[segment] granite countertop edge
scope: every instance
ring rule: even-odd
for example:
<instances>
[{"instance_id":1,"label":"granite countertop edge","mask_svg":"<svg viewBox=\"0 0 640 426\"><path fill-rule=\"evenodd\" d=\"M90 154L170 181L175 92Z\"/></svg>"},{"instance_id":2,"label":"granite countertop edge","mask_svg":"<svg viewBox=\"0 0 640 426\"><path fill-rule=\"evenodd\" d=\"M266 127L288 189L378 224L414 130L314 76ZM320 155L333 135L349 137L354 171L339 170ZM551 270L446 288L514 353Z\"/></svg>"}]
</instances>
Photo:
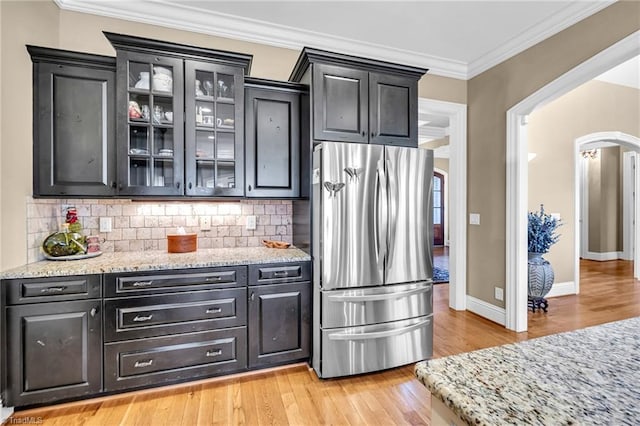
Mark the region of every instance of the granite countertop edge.
<instances>
[{"instance_id":1,"label":"granite countertop edge","mask_svg":"<svg viewBox=\"0 0 640 426\"><path fill-rule=\"evenodd\" d=\"M466 423L477 425L520 424L637 424L640 419L640 408L637 403L640 393L635 384L640 382L640 372L636 364L640 356L640 316L528 340L420 362L414 366L414 375L430 392Z\"/></svg>"},{"instance_id":2,"label":"granite countertop edge","mask_svg":"<svg viewBox=\"0 0 640 426\"><path fill-rule=\"evenodd\" d=\"M106 253L93 258L76 260L43 260L0 272L0 279L42 278L47 277L115 273L154 271L243 265L252 264L279 263L302 261L310 261L311 257L303 251L293 246L286 249L278 249L261 247L245 248L210 249L200 249L195 252L187 253L168 253L164 251L157 251Z\"/></svg>"}]
</instances>

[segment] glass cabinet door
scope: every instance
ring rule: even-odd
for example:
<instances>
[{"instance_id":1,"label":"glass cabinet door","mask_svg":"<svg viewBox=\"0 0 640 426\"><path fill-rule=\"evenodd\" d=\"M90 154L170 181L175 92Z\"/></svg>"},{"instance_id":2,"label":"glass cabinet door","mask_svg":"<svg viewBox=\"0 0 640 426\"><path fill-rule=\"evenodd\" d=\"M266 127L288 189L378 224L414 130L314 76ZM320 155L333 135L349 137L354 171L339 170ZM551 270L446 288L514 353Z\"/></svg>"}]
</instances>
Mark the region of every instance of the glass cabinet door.
<instances>
[{"instance_id":1,"label":"glass cabinet door","mask_svg":"<svg viewBox=\"0 0 640 426\"><path fill-rule=\"evenodd\" d=\"M128 52L118 52L118 84L119 148L118 158L120 182L120 193L134 195L180 195L184 194L183 181L183 64L182 60Z\"/></svg>"},{"instance_id":2,"label":"glass cabinet door","mask_svg":"<svg viewBox=\"0 0 640 426\"><path fill-rule=\"evenodd\" d=\"M242 196L244 192L243 140L243 121L244 99L242 94L243 76L241 69L204 62L185 61L185 136L186 194L205 196Z\"/></svg>"}]
</instances>

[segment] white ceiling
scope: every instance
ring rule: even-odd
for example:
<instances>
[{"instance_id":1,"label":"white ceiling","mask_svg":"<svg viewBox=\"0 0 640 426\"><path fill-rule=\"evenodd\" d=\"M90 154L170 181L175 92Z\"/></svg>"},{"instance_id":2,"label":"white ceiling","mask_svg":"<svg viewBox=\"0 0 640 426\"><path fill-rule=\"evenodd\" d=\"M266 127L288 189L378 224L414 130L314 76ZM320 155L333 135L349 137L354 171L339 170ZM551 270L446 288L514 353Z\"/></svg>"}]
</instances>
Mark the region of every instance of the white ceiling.
<instances>
[{"instance_id":1,"label":"white ceiling","mask_svg":"<svg viewBox=\"0 0 640 426\"><path fill-rule=\"evenodd\" d=\"M597 80L620 85L626 86L637 89L640 89L640 56L631 59L606 72L595 78Z\"/></svg>"},{"instance_id":2,"label":"white ceiling","mask_svg":"<svg viewBox=\"0 0 640 426\"><path fill-rule=\"evenodd\" d=\"M585 18L611 4L615 0L576 0L442 1L192 1L147 0L129 1L96 0L55 0L60 8L114 17L272 45L297 49L307 46L428 68L432 74L464 79L472 77Z\"/></svg>"}]
</instances>

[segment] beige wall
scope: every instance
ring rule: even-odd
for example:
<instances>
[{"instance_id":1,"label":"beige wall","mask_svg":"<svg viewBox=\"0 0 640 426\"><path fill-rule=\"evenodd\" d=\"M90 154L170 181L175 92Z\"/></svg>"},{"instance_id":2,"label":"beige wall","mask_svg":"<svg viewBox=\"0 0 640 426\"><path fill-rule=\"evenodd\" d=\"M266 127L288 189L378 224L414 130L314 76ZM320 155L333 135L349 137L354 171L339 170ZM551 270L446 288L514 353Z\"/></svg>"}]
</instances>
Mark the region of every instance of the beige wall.
<instances>
[{"instance_id":1,"label":"beige wall","mask_svg":"<svg viewBox=\"0 0 640 426\"><path fill-rule=\"evenodd\" d=\"M611 6L475 77L468 82L468 211L481 214L481 226L468 226L468 294L498 306L504 306L504 303L493 298L493 286L505 287L506 169L506 114L507 110L542 87L609 46L640 29L640 2L617 2ZM551 169L569 168L568 164L554 163Z\"/></svg>"},{"instance_id":2,"label":"beige wall","mask_svg":"<svg viewBox=\"0 0 640 426\"><path fill-rule=\"evenodd\" d=\"M588 134L604 131L618 131L640 137L640 91L632 88L596 81L590 81L530 114L528 129L528 151L537 155L529 164L529 210L536 210L542 203L549 213L559 213L564 223L559 232L561 236L560 241L550 249L550 253L544 257L551 262L555 270L557 283L574 281L574 244L575 232L579 232L574 221L574 185L575 165L573 154L575 139ZM593 190L589 194L590 200L600 204L600 191ZM590 235L597 239L596 246L600 246L599 235L590 231ZM595 166L600 167L599 161L591 161L592 171ZM597 226L599 234L599 226L594 221L591 226Z\"/></svg>"},{"instance_id":3,"label":"beige wall","mask_svg":"<svg viewBox=\"0 0 640 426\"><path fill-rule=\"evenodd\" d=\"M443 77L426 73L419 82L419 97L424 98L435 99L464 104L467 104L467 81Z\"/></svg>"},{"instance_id":4,"label":"beige wall","mask_svg":"<svg viewBox=\"0 0 640 426\"><path fill-rule=\"evenodd\" d=\"M146 37L218 49L253 54L252 75L257 77L286 80L295 64L299 51L210 36L143 24L61 10L51 1L11 1L1 0L0 13L2 35L0 56L1 60L0 78L2 93L1 103L0 164L0 270L24 264L27 260L27 201L32 192L32 78L30 58L25 48L25 44L66 49L114 56L115 52L101 31L106 31ZM420 81L419 96L454 102L465 102L467 82L435 76L426 76Z\"/></svg>"}]
</instances>

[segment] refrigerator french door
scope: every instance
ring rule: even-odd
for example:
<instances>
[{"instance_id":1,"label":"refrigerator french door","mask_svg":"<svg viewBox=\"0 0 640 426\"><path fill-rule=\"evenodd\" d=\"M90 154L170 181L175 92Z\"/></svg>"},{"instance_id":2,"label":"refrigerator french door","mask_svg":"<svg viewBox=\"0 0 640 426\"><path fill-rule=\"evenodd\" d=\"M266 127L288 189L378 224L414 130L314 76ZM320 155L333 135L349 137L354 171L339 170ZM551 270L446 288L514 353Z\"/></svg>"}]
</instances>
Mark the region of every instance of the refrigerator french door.
<instances>
[{"instance_id":1,"label":"refrigerator french door","mask_svg":"<svg viewBox=\"0 0 640 426\"><path fill-rule=\"evenodd\" d=\"M402 365L430 357L432 353L432 194L433 157L431 151L378 145L325 142L318 145L314 153L313 187L314 321L314 350L312 364L320 377L334 377L374 371Z\"/></svg>"}]
</instances>

